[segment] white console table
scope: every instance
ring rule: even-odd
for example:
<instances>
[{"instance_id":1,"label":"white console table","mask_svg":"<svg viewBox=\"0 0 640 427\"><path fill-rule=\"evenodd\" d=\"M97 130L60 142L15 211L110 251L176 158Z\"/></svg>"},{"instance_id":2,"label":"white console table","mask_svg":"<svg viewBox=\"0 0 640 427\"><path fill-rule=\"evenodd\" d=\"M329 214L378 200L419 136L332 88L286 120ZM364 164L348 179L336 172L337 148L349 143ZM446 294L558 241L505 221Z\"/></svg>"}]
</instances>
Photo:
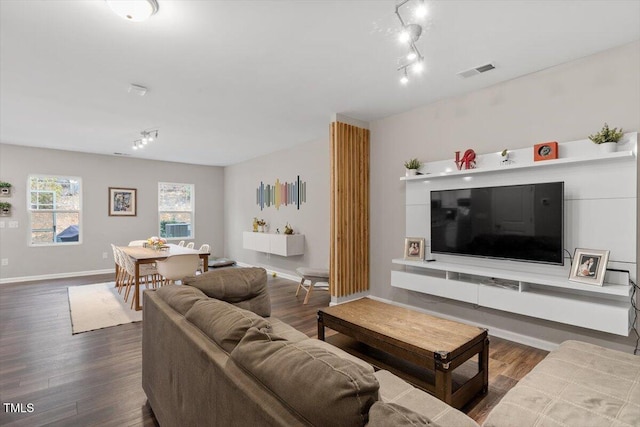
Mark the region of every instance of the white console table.
<instances>
[{"instance_id":1,"label":"white console table","mask_svg":"<svg viewBox=\"0 0 640 427\"><path fill-rule=\"evenodd\" d=\"M283 234L266 233L256 232L249 232L245 231L243 234L243 245L244 249L248 249L266 253L289 257L287 256L304 255L304 246L305 240L304 235L300 234L289 235Z\"/></svg>"},{"instance_id":2,"label":"white console table","mask_svg":"<svg viewBox=\"0 0 640 427\"><path fill-rule=\"evenodd\" d=\"M402 259L393 259L393 265L404 266L404 270L391 270L391 286L466 302L479 306L520 314L620 335L627 336L629 331L629 320L632 308L630 301L631 286L627 284L606 284L602 287L571 282L564 276L488 268L443 262L409 261ZM618 278L621 283L626 279L625 275Z\"/></svg>"}]
</instances>

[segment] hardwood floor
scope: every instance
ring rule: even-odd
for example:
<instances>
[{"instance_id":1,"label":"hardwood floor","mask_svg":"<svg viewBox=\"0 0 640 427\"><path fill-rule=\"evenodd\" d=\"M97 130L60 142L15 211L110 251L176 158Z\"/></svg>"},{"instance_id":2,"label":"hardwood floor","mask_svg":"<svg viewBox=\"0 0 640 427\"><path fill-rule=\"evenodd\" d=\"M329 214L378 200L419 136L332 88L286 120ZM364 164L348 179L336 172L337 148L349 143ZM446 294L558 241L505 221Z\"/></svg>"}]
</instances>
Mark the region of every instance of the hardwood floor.
<instances>
[{"instance_id":1,"label":"hardwood floor","mask_svg":"<svg viewBox=\"0 0 640 427\"><path fill-rule=\"evenodd\" d=\"M157 424L141 386L141 345L142 323L129 324L73 335L71 329L67 291L68 286L112 281L112 274L65 279L0 285L0 397L3 407L0 411L0 425L23 426L80 426L93 425L116 426L153 426ZM493 337L491 341L489 368L489 393L466 412L481 424L491 409L509 389L545 356L546 352ZM327 306L330 298L326 291L314 291L307 307L302 305L303 293L296 299L295 294L296 284L288 280L269 277L269 283L272 303L272 314L311 337L317 337L316 316L318 308ZM7 403L21 404L22 412L6 412ZM26 404L33 404L32 412Z\"/></svg>"}]
</instances>

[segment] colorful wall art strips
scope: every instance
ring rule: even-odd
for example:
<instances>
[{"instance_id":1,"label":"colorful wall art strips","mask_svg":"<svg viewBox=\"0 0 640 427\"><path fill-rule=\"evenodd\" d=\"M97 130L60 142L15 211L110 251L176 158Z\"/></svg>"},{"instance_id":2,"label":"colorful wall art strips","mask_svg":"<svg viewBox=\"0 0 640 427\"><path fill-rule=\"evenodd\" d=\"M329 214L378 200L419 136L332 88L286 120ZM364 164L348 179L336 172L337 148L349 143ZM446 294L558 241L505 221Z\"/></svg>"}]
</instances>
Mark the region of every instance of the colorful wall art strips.
<instances>
[{"instance_id":1,"label":"colorful wall art strips","mask_svg":"<svg viewBox=\"0 0 640 427\"><path fill-rule=\"evenodd\" d=\"M256 191L256 202L262 211L266 207L275 206L277 210L283 205L295 205L299 210L301 204L306 202L306 182L302 182L298 175L296 182L290 183L286 182L282 183L277 179L274 185L265 185L262 181Z\"/></svg>"}]
</instances>

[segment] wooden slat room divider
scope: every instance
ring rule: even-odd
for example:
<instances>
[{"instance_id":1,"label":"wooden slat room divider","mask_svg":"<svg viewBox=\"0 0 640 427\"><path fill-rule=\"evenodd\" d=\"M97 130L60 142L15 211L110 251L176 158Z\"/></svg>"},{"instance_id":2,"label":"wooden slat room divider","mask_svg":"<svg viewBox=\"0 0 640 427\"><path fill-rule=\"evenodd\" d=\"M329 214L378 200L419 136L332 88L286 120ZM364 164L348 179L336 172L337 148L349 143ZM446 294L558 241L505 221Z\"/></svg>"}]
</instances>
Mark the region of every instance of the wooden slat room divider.
<instances>
[{"instance_id":1,"label":"wooden slat room divider","mask_svg":"<svg viewBox=\"0 0 640 427\"><path fill-rule=\"evenodd\" d=\"M331 145L330 156L331 172L330 261L330 292L332 297L338 298L369 290L369 156L370 130L339 122L332 122L331 127Z\"/></svg>"}]
</instances>

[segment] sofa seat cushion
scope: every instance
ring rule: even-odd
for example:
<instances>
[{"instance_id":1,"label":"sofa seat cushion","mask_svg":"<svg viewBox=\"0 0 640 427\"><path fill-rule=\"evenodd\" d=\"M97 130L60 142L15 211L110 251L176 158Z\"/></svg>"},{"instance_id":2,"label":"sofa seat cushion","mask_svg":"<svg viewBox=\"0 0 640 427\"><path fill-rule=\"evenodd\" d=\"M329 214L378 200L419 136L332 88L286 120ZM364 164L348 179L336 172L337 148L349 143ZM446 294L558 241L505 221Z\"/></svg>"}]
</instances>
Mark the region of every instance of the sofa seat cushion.
<instances>
[{"instance_id":1,"label":"sofa seat cushion","mask_svg":"<svg viewBox=\"0 0 640 427\"><path fill-rule=\"evenodd\" d=\"M227 352L231 352L244 336L248 329L253 327L260 329L262 328L269 329L271 325L265 319L252 312L215 299L207 299L196 302L193 306L186 314L186 319L192 323Z\"/></svg>"},{"instance_id":2,"label":"sofa seat cushion","mask_svg":"<svg viewBox=\"0 0 640 427\"><path fill-rule=\"evenodd\" d=\"M267 285L266 269L260 268L226 268L228 269L211 270L197 276L185 278L182 283L198 288L209 297L228 302L244 309L252 311L260 316L267 317L271 315L271 305Z\"/></svg>"},{"instance_id":3,"label":"sofa seat cushion","mask_svg":"<svg viewBox=\"0 0 640 427\"><path fill-rule=\"evenodd\" d=\"M208 297L199 289L190 286L168 285L162 287L156 291L157 295L171 307L179 313L185 315L197 301L208 299Z\"/></svg>"},{"instance_id":4,"label":"sofa seat cushion","mask_svg":"<svg viewBox=\"0 0 640 427\"><path fill-rule=\"evenodd\" d=\"M392 403L386 403L381 401L377 401L372 406L369 412L369 420L366 427L393 427L416 426L441 427L449 427L434 423L429 418L408 409L400 405Z\"/></svg>"},{"instance_id":5,"label":"sofa seat cushion","mask_svg":"<svg viewBox=\"0 0 640 427\"><path fill-rule=\"evenodd\" d=\"M413 386L390 372L381 370L374 373L380 385L379 393L381 402L395 404L401 406L426 418L432 424L424 424L427 425L453 426L460 427L479 427L476 422L460 411L450 406L433 396ZM404 415L406 415L411 412L405 412Z\"/></svg>"},{"instance_id":6,"label":"sofa seat cushion","mask_svg":"<svg viewBox=\"0 0 640 427\"><path fill-rule=\"evenodd\" d=\"M366 423L368 410L377 399L379 386L375 376L351 360L340 358L333 353L305 341L295 342L288 341L268 332L251 328L230 355L231 359L253 376L276 395L296 413L313 425L322 426L362 426Z\"/></svg>"},{"instance_id":7,"label":"sofa seat cushion","mask_svg":"<svg viewBox=\"0 0 640 427\"><path fill-rule=\"evenodd\" d=\"M640 357L578 341L566 341L553 351L503 397L499 404L491 411L483 426L509 426L510 420L517 419L519 426L578 426L582 427L595 426L640 426Z\"/></svg>"}]
</instances>

